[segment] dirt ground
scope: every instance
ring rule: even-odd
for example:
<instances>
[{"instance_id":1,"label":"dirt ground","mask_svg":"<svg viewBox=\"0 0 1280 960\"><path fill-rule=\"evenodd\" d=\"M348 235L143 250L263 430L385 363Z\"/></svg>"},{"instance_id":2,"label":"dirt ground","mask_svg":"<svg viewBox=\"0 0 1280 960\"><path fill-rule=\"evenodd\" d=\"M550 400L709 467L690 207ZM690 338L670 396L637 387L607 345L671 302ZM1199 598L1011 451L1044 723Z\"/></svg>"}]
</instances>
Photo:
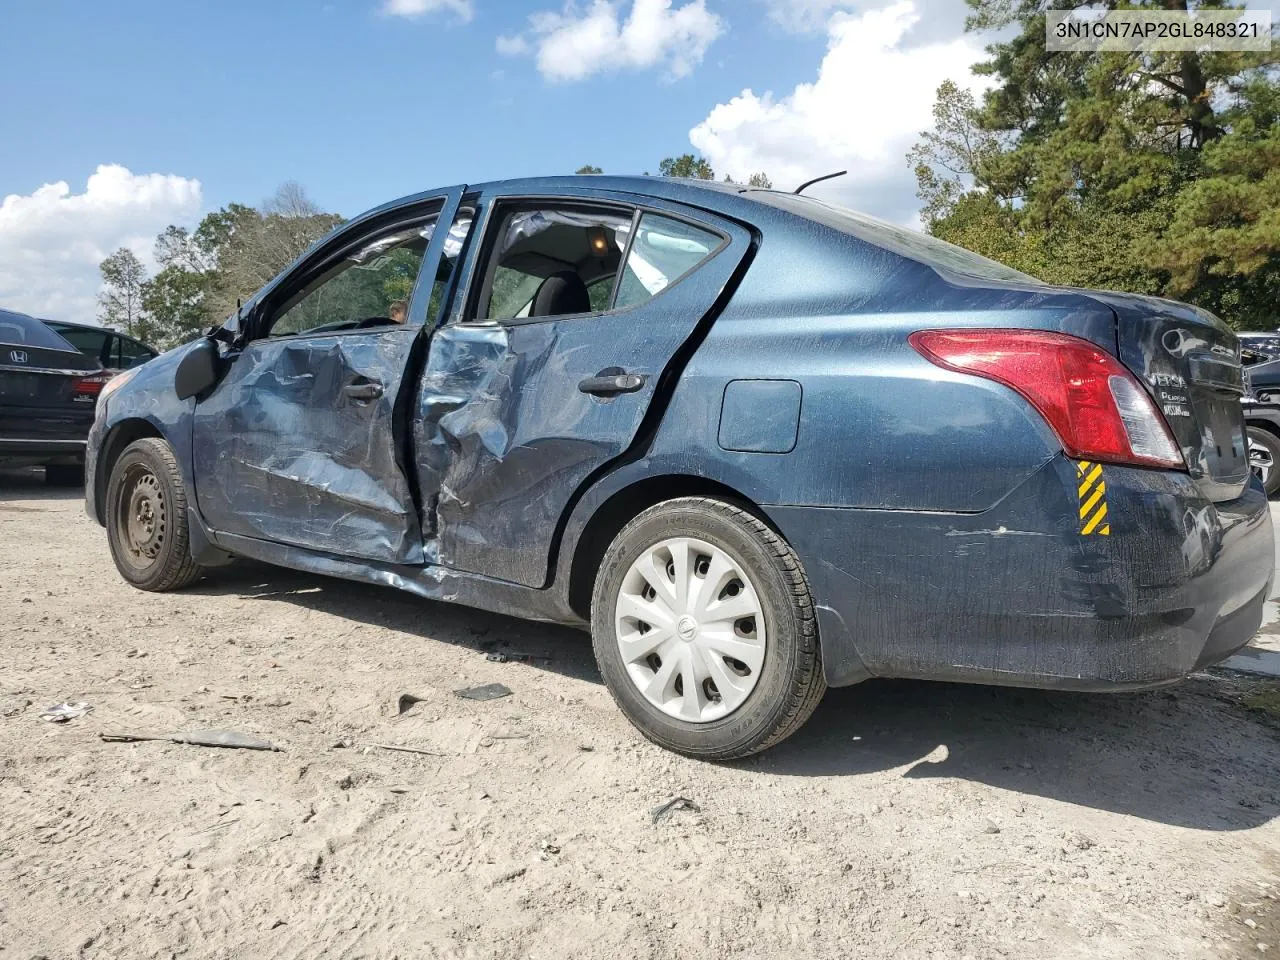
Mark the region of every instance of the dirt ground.
<instances>
[{"instance_id":1,"label":"dirt ground","mask_svg":"<svg viewBox=\"0 0 1280 960\"><path fill-rule=\"evenodd\" d=\"M882 958L1247 957L1280 954L1280 686L1218 672L1151 694L1100 697L886 680L831 692L803 732L759 759L724 765L691 762L648 745L622 718L599 681L585 635L419 600L389 591L247 564L219 571L183 594L149 595L126 587L113 570L102 531L85 518L77 493L48 491L34 474L0 475L0 958L139 957ZM223 750L162 742L102 743L99 732L173 733L226 728L270 739L282 752ZM61 726L38 718L47 704L85 699L93 712ZM451 691L488 681L507 684L513 696L477 704ZM486 660L495 650L547 657L532 664ZM655 822L650 811L679 796L693 802ZM389 752L378 744L415 746L431 755ZM398 716L397 699L406 692L422 699Z\"/></svg>"}]
</instances>

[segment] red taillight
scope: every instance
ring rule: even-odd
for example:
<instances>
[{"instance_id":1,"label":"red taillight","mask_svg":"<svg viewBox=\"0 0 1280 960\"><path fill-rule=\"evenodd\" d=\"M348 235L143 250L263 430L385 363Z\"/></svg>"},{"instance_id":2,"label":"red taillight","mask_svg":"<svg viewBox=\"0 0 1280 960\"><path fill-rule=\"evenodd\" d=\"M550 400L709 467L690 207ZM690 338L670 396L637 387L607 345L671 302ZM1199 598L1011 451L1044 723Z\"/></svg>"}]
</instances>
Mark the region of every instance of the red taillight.
<instances>
[{"instance_id":1,"label":"red taillight","mask_svg":"<svg viewBox=\"0 0 1280 960\"><path fill-rule=\"evenodd\" d=\"M104 384L111 379L110 375L104 373L78 378L72 383L72 400L84 402L96 400Z\"/></svg>"},{"instance_id":2,"label":"red taillight","mask_svg":"<svg viewBox=\"0 0 1280 960\"><path fill-rule=\"evenodd\" d=\"M909 337L910 345L932 362L944 368L990 379L1010 387L1027 399L1055 431L1066 453L1075 459L1184 468L1185 462L1162 417L1149 395L1117 359L1092 343L1072 336L1044 331L1013 329L920 330Z\"/></svg>"}]
</instances>

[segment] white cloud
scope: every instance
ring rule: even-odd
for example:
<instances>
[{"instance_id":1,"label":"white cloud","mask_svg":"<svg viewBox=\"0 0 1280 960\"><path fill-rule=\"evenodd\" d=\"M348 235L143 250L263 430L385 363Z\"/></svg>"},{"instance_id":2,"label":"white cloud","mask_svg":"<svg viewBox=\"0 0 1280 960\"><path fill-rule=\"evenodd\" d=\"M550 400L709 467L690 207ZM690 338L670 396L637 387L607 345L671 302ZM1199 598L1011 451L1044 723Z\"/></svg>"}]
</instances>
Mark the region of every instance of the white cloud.
<instances>
[{"instance_id":1,"label":"white cloud","mask_svg":"<svg viewBox=\"0 0 1280 960\"><path fill-rule=\"evenodd\" d=\"M518 34L513 36L499 35L496 40L496 51L503 56L519 56L530 52L531 48L527 38L523 35Z\"/></svg>"},{"instance_id":2,"label":"white cloud","mask_svg":"<svg viewBox=\"0 0 1280 960\"><path fill-rule=\"evenodd\" d=\"M152 174L136 175L120 165L100 165L87 181L84 193L73 194L65 181L42 185L31 194L6 196L0 206L0 306L53 319L91 322L97 313L96 296L100 288L99 262L122 245L130 248L151 267L155 236L169 223L190 224L202 208L200 181L172 175Z\"/></svg>"},{"instance_id":3,"label":"white cloud","mask_svg":"<svg viewBox=\"0 0 1280 960\"><path fill-rule=\"evenodd\" d=\"M460 21L469 22L474 16L472 0L384 0L381 10L385 15L413 18L440 12L452 12Z\"/></svg>"},{"instance_id":4,"label":"white cloud","mask_svg":"<svg viewBox=\"0 0 1280 960\"><path fill-rule=\"evenodd\" d=\"M801 84L781 99L747 89L727 103L718 104L690 133L690 141L718 170L742 182L753 172L765 171L778 188L790 189L813 177L847 168L849 176L813 190L860 209L900 221L913 221L915 179L904 156L923 130L933 127L931 111L938 85L946 78L977 92L989 82L971 75L971 65L984 59L981 43L971 35L958 34L943 40L907 47L903 41L921 17L914 3L908 0L857 15L836 12L828 22L828 47L815 82Z\"/></svg>"},{"instance_id":5,"label":"white cloud","mask_svg":"<svg viewBox=\"0 0 1280 960\"><path fill-rule=\"evenodd\" d=\"M686 76L701 62L709 46L725 29L722 19L707 9L705 0L692 0L674 8L672 0L633 0L625 17L626 0L593 0L584 12L573 0L568 0L561 11L540 11L529 16L529 34L498 38L497 51L506 55L517 55L536 50L537 67L545 78L554 82L579 81L597 73L629 69L636 70L662 66L667 79L674 80Z\"/></svg>"},{"instance_id":6,"label":"white cloud","mask_svg":"<svg viewBox=\"0 0 1280 960\"><path fill-rule=\"evenodd\" d=\"M770 18L785 28L797 32L811 31L822 28L831 14L838 9L848 9L857 5L851 0L766 0Z\"/></svg>"}]
</instances>

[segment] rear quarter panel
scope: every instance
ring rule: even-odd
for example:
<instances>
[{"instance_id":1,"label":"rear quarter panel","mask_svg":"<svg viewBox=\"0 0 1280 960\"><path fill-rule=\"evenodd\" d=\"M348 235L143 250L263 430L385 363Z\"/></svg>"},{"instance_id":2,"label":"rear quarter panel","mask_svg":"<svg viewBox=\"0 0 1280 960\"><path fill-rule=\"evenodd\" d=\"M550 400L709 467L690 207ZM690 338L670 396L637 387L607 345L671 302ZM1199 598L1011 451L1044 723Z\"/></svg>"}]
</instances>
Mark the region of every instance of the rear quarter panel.
<instances>
[{"instance_id":1,"label":"rear quarter panel","mask_svg":"<svg viewBox=\"0 0 1280 960\"><path fill-rule=\"evenodd\" d=\"M787 221L762 228L757 258L726 309L688 365L650 449L650 456L687 472L723 481L758 503L927 511L978 512L989 508L1050 460L1061 448L1042 418L1015 392L996 383L943 370L918 355L906 341L914 330L942 327L1030 327L1069 333L1114 347L1114 319L1110 310L1085 296L1033 286L985 285L951 276L821 226L780 214ZM725 416L741 419L740 411L725 406L735 380L789 380L799 384L802 396L794 447L784 454L725 450L719 440Z\"/></svg>"}]
</instances>

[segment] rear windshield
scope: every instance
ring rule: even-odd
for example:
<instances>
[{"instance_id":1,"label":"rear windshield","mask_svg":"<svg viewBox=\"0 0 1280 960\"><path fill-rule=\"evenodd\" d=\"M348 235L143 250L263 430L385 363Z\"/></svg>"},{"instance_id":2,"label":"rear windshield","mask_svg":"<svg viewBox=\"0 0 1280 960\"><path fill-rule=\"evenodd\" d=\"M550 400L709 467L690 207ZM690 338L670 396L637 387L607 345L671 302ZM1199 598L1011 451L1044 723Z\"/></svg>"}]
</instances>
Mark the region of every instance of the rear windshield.
<instances>
[{"instance_id":1,"label":"rear windshield","mask_svg":"<svg viewBox=\"0 0 1280 960\"><path fill-rule=\"evenodd\" d=\"M65 340L39 320L23 314L0 310L0 343L9 344L17 344L41 348L75 352L74 348Z\"/></svg>"},{"instance_id":2,"label":"rear windshield","mask_svg":"<svg viewBox=\"0 0 1280 960\"><path fill-rule=\"evenodd\" d=\"M752 198L812 220L908 258L953 272L980 279L1013 281L1038 284L1043 283L1029 275L945 241L810 197L763 191L751 193Z\"/></svg>"}]
</instances>

